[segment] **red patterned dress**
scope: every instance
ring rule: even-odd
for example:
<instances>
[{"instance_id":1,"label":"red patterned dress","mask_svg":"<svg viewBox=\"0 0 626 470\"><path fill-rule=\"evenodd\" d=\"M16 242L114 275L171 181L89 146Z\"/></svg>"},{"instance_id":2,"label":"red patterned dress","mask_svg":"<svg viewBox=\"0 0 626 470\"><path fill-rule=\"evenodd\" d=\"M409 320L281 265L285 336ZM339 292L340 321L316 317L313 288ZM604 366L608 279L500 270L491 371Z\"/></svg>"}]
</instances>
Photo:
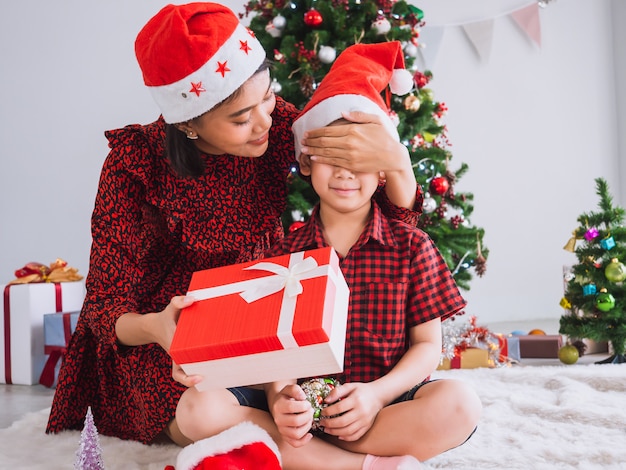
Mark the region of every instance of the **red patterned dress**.
<instances>
[{"instance_id":1,"label":"red patterned dress","mask_svg":"<svg viewBox=\"0 0 626 470\"><path fill-rule=\"evenodd\" d=\"M92 245L86 297L76 330L71 339L60 373L46 432L54 433L67 429L81 429L89 405L100 434L150 443L173 418L179 398L186 388L171 378L171 358L158 344L122 348L116 342L115 321L126 312L148 313L162 311L173 296L185 294L193 271L247 261L260 257L269 246L283 236L280 216L286 205L286 178L294 159L292 123L298 111L293 106L277 98L268 150L262 157L253 158L228 155L206 156L206 171L200 178L180 177L174 174L164 154L165 126L162 119L147 125L133 125L106 133L111 150L103 166L92 219ZM387 210L399 217L416 220L416 212L400 210L387 204Z\"/></svg>"}]
</instances>

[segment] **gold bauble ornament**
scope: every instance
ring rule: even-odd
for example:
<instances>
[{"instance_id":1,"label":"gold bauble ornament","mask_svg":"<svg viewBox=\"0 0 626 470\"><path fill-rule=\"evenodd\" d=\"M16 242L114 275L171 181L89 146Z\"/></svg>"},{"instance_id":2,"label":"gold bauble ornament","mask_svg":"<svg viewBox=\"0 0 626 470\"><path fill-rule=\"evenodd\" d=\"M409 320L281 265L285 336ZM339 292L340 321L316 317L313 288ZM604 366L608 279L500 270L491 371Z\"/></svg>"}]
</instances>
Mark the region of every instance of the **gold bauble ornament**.
<instances>
[{"instance_id":1,"label":"gold bauble ornament","mask_svg":"<svg viewBox=\"0 0 626 470\"><path fill-rule=\"evenodd\" d=\"M421 102L417 96L411 94L411 95L407 96L404 101L404 106L407 111L417 112L421 106Z\"/></svg>"}]
</instances>

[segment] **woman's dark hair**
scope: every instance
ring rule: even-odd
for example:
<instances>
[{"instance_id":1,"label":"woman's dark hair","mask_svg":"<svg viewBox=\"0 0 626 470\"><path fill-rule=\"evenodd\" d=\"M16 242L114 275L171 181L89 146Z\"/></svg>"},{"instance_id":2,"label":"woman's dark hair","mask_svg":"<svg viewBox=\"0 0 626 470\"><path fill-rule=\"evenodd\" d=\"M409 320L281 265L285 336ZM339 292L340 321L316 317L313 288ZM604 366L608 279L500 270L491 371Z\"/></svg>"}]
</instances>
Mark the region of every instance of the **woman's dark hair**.
<instances>
[{"instance_id":1,"label":"woman's dark hair","mask_svg":"<svg viewBox=\"0 0 626 470\"><path fill-rule=\"evenodd\" d=\"M166 136L165 149L166 155L173 169L177 175L181 176L200 177L204 172L206 165L201 153L195 145L193 140L187 138L184 132L177 129L174 124L166 124ZM241 86L230 95L207 112L214 110L236 98L241 92ZM271 68L271 62L266 59L256 71L255 75ZM192 121L200 117L190 120Z\"/></svg>"}]
</instances>

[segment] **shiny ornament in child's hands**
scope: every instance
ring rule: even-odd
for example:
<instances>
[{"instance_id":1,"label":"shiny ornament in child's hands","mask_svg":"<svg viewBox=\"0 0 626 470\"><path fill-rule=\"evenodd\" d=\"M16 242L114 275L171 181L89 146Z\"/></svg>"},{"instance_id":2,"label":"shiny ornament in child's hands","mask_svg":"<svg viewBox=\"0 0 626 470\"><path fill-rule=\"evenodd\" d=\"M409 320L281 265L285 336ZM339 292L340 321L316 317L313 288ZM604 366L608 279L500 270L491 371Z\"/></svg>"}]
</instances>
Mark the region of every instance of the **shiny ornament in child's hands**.
<instances>
[{"instance_id":1,"label":"shiny ornament in child's hands","mask_svg":"<svg viewBox=\"0 0 626 470\"><path fill-rule=\"evenodd\" d=\"M330 378L313 378L315 379L310 379L300 384L301 388L305 392L307 401L310 403L314 410L312 431L323 431L323 427L320 423L322 416L322 411L328 404L323 400L340 384L337 380Z\"/></svg>"}]
</instances>

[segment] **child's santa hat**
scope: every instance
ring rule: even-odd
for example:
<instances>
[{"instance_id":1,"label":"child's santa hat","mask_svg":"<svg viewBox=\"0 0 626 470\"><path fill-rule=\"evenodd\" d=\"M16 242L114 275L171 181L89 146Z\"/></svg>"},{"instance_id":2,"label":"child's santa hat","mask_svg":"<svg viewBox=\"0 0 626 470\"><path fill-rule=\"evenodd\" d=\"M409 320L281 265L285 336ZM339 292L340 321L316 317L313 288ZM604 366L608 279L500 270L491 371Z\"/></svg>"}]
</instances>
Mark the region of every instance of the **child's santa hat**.
<instances>
[{"instance_id":1,"label":"child's santa hat","mask_svg":"<svg viewBox=\"0 0 626 470\"><path fill-rule=\"evenodd\" d=\"M182 449L178 455L175 470L282 470L279 450L276 444L265 430L250 422L243 422L213 437L198 441ZM165 470L174 470L171 466Z\"/></svg>"},{"instance_id":2,"label":"child's santa hat","mask_svg":"<svg viewBox=\"0 0 626 470\"><path fill-rule=\"evenodd\" d=\"M408 94L413 86L413 78L411 73L405 69L401 43L396 41L374 44L356 44L345 49L336 60L293 125L296 153L297 158L301 152L301 141L306 130L323 127L342 117L342 112L359 111L380 116L383 125L393 137L399 140L397 129L389 115L390 110L381 96L381 92L389 86L391 92L398 95Z\"/></svg>"},{"instance_id":3,"label":"child's santa hat","mask_svg":"<svg viewBox=\"0 0 626 470\"><path fill-rule=\"evenodd\" d=\"M182 5L167 5L154 16L143 28L138 35L135 44L135 51L144 79L161 111L166 122L171 123L183 122L199 116L208 111L228 97L256 72L265 59L264 49L251 31L240 23L236 15L228 8L217 3L199 2Z\"/></svg>"}]
</instances>

